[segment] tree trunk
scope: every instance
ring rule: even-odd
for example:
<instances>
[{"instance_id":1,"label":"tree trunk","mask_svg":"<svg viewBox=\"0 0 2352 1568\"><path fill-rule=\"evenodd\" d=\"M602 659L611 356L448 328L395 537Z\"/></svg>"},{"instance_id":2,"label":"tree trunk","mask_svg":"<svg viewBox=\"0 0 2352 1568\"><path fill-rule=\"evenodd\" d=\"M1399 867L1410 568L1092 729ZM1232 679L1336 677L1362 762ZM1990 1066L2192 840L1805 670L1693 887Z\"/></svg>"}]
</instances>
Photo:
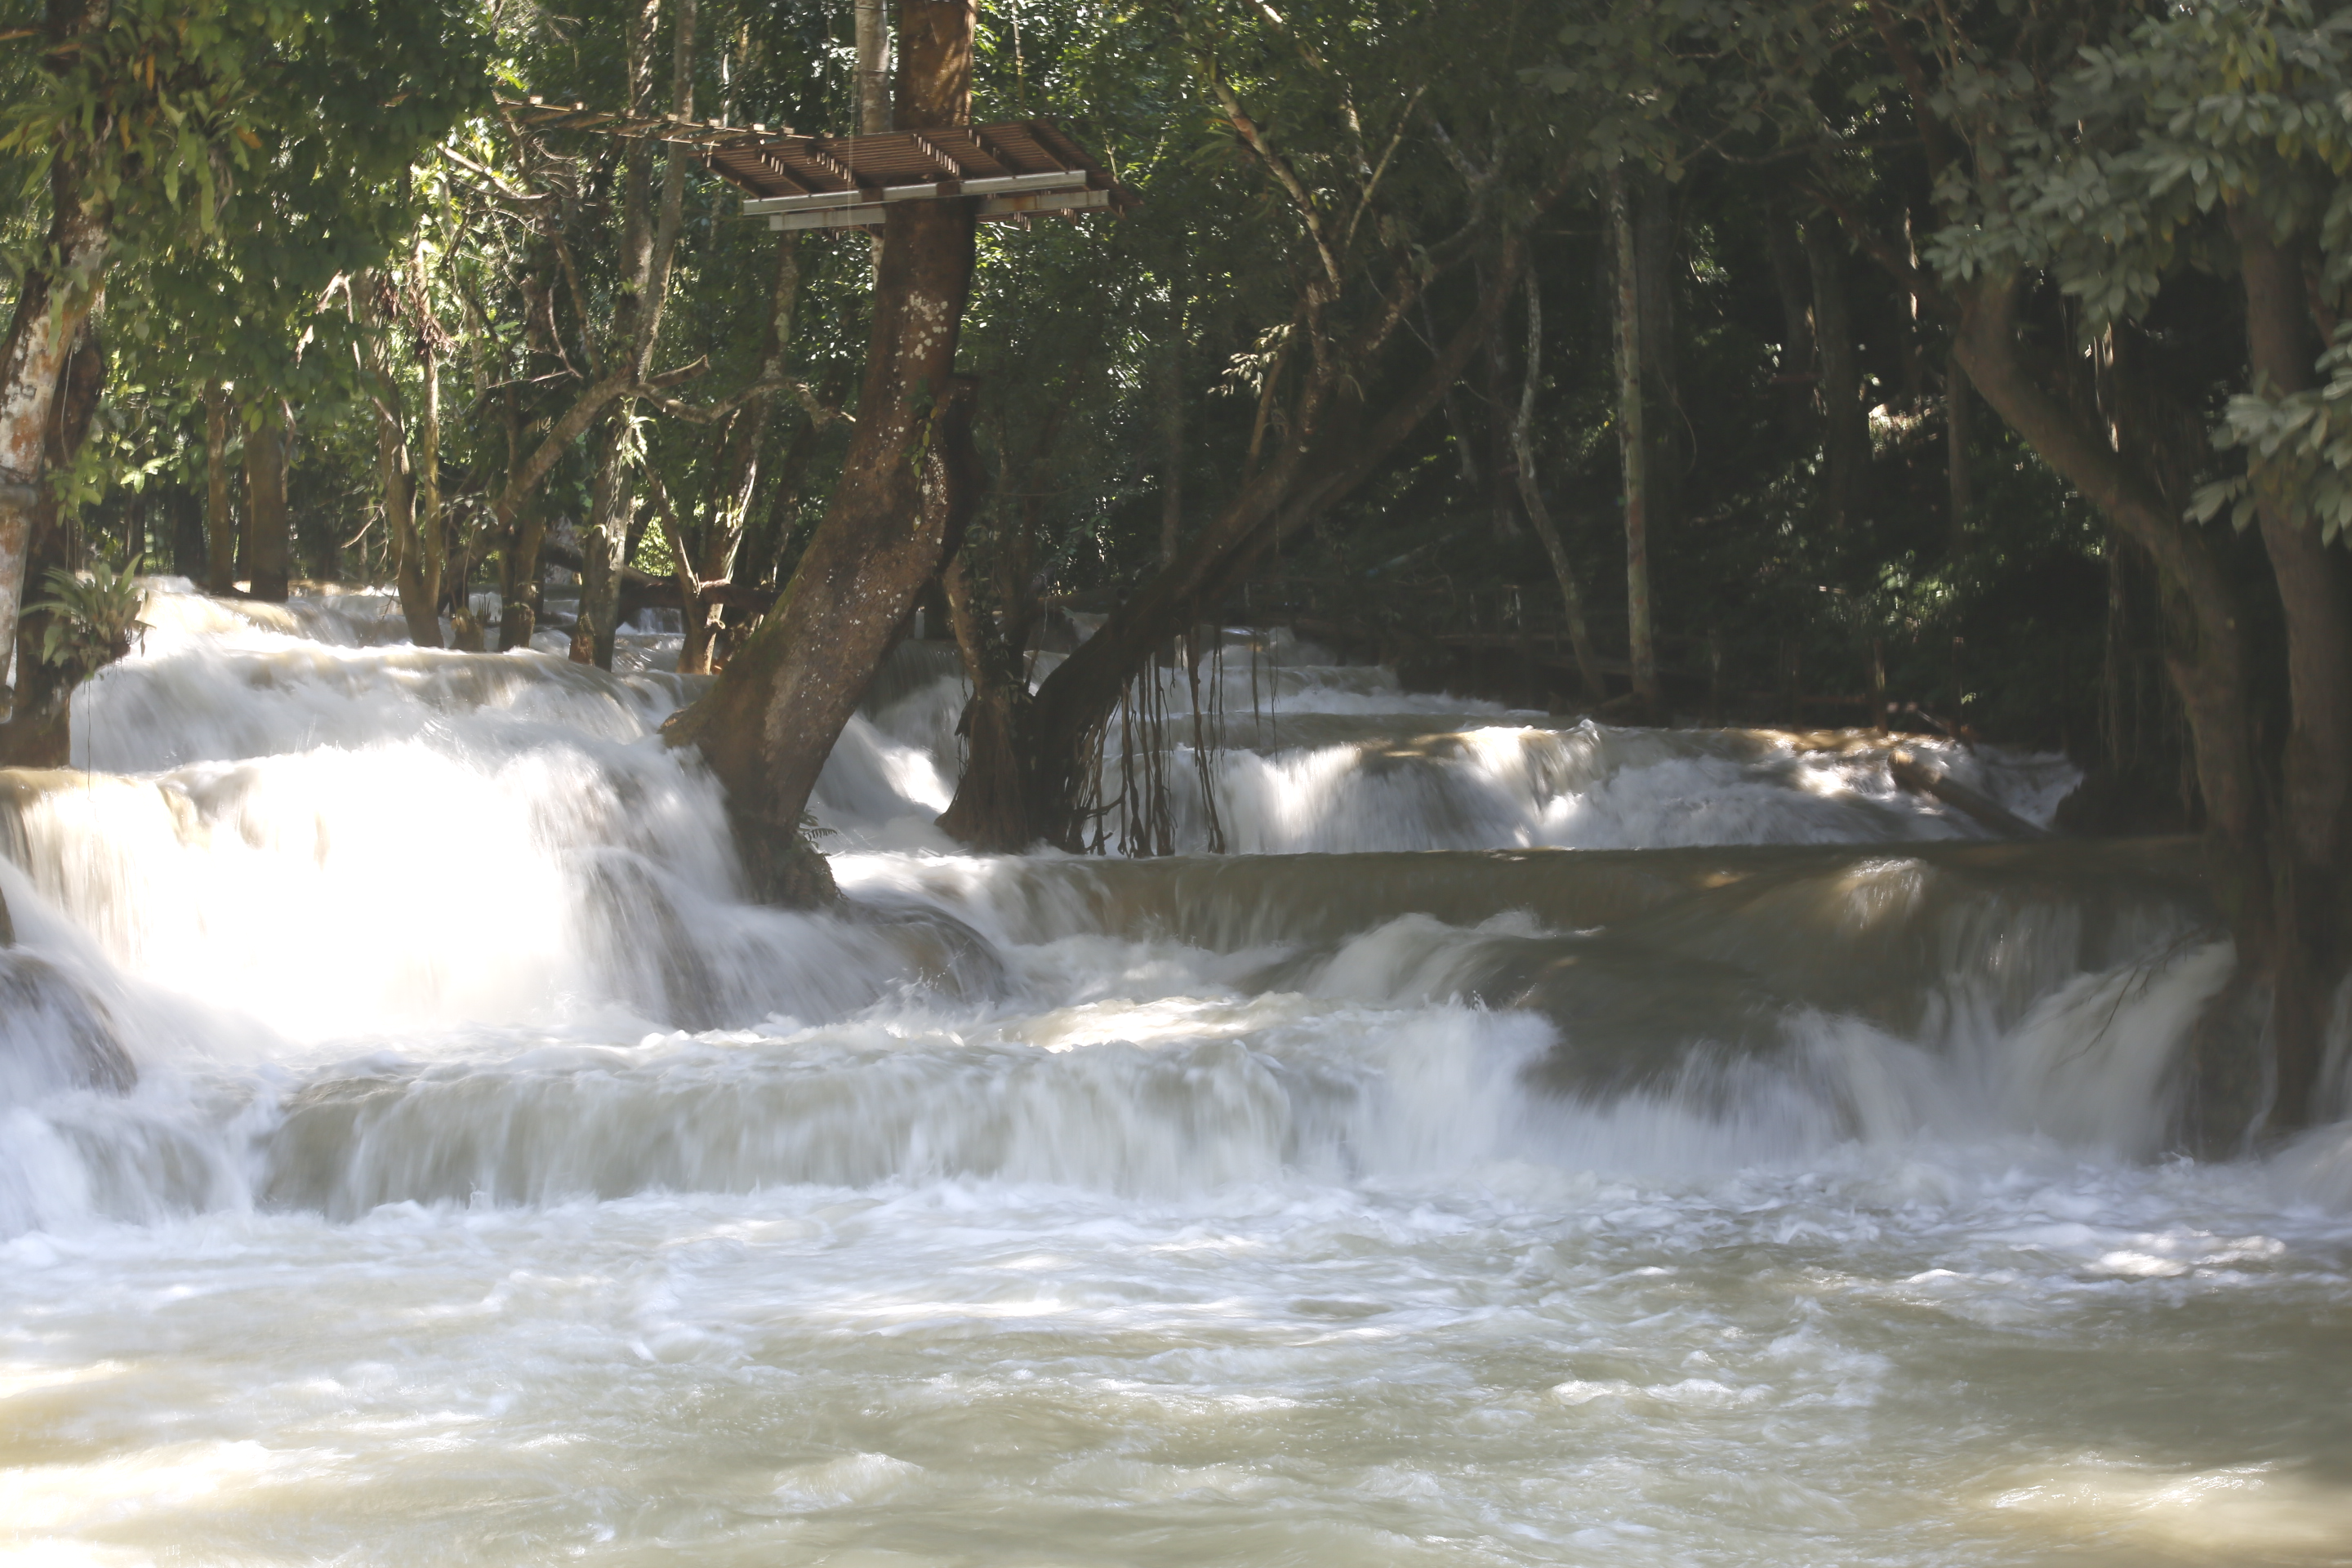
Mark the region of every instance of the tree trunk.
<instances>
[{"instance_id":1,"label":"tree trunk","mask_svg":"<svg viewBox=\"0 0 2352 1568\"><path fill-rule=\"evenodd\" d=\"M2210 827L2224 858L2244 860L2255 851L2259 816L2247 708L2246 655L2239 609L2225 575L2201 534L2186 523L2142 464L2122 452L2052 392L2027 360L2015 319L2020 280L2011 276L1985 276L1961 295L1962 315L1954 348L1976 393L2057 473L2147 553L2182 611L2188 639L2167 661L2190 725L2197 774Z\"/></svg>"},{"instance_id":2,"label":"tree trunk","mask_svg":"<svg viewBox=\"0 0 2352 1568\"><path fill-rule=\"evenodd\" d=\"M2268 969L2276 1057L2273 1124L2290 1131L2310 1124L2324 1059L2330 1003L2346 973L2347 810L2352 804L2352 621L2340 552L2329 550L2292 482L2271 482L2258 454L2251 465L2260 531L2284 612L2291 713L2276 836ZM2248 321L2251 389L2258 396L2278 400L2314 389L2320 345L2305 305L2302 258L2275 242L2263 217L2239 208L2232 211Z\"/></svg>"},{"instance_id":3,"label":"tree trunk","mask_svg":"<svg viewBox=\"0 0 2352 1568\"><path fill-rule=\"evenodd\" d=\"M1493 537L1499 542L1509 542L1518 537L1517 492L1512 471L1511 421L1505 412L1507 403L1504 335L1496 331L1482 346L1478 356L1481 379L1479 401L1486 410L1486 448L1483 467L1486 481L1486 500Z\"/></svg>"},{"instance_id":4,"label":"tree trunk","mask_svg":"<svg viewBox=\"0 0 2352 1568\"><path fill-rule=\"evenodd\" d=\"M1949 550L1956 557L1965 544L1974 507L1972 475L1969 465L1974 397L1957 351L1948 355L1944 377L1948 494Z\"/></svg>"},{"instance_id":5,"label":"tree trunk","mask_svg":"<svg viewBox=\"0 0 2352 1568\"><path fill-rule=\"evenodd\" d=\"M1617 262L1616 356L1619 386L1618 415L1626 542L1630 663L1633 694L1654 709L1660 698L1652 623L1647 532L1648 447L1645 433L1639 275L1634 231L1628 210L1625 174L1621 163L1609 176L1609 201Z\"/></svg>"},{"instance_id":6,"label":"tree trunk","mask_svg":"<svg viewBox=\"0 0 2352 1568\"><path fill-rule=\"evenodd\" d=\"M1813 302L1813 321L1819 363L1819 389L1827 479L1824 510L1832 531L1842 531L1853 524L1869 458L1870 441L1866 410L1863 407L1860 374L1847 307L1843 242L1832 218L1814 217L1803 226L1803 238Z\"/></svg>"},{"instance_id":7,"label":"tree trunk","mask_svg":"<svg viewBox=\"0 0 2352 1568\"><path fill-rule=\"evenodd\" d=\"M1290 431L1270 462L1250 473L1231 502L1184 542L1176 561L1155 573L1044 680L1026 709L1016 707L1015 745L1009 749L971 747L954 803L940 821L966 843L987 849L1018 849L1041 837L1066 848L1079 848L1084 792L1094 746L1135 675L1162 647L1221 602L1265 552L1324 514L1365 480L1440 403L1491 333L1526 265L1526 235L1514 230L1485 278L1477 306L1427 368L1381 419L1367 425L1358 405L1327 420L1313 397L1340 377L1337 360L1320 383L1309 381L1295 401ZM1532 205L1534 214L1545 212L1568 182L1563 171ZM1391 308L1409 310L1415 300L1401 280ZM1350 380L1360 381L1368 367L1349 363Z\"/></svg>"},{"instance_id":8,"label":"tree trunk","mask_svg":"<svg viewBox=\"0 0 2352 1568\"><path fill-rule=\"evenodd\" d=\"M1817 381L1809 266L1796 223L1779 201L1769 203L1765 216L1769 262L1781 309L1784 326L1778 381L1783 385L1783 428L1791 443L1804 447L1814 440L1818 430L1813 387Z\"/></svg>"},{"instance_id":9,"label":"tree trunk","mask_svg":"<svg viewBox=\"0 0 2352 1568\"><path fill-rule=\"evenodd\" d=\"M267 395L255 405L257 419L248 424L245 446L245 474L247 496L244 556L250 598L283 604L289 596L291 561L290 522L286 490L289 427L280 399Z\"/></svg>"},{"instance_id":10,"label":"tree trunk","mask_svg":"<svg viewBox=\"0 0 2352 1568\"><path fill-rule=\"evenodd\" d=\"M860 134L875 134L893 130L889 73L891 51L887 0L855 0L855 46L858 95L857 128ZM868 231L871 259L877 279L886 230L877 227Z\"/></svg>"},{"instance_id":11,"label":"tree trunk","mask_svg":"<svg viewBox=\"0 0 2352 1568\"><path fill-rule=\"evenodd\" d=\"M65 767L70 763L70 700L74 671L44 659L42 647L52 613L28 608L18 622L15 649L15 701L11 718L0 730L0 764L27 767ZM84 319L66 363L45 443L44 466L53 473L71 463L87 438L103 388L107 363L92 313ZM47 595L51 572L71 572L80 564L72 531L61 522L56 492L45 484L34 511L26 571L29 601Z\"/></svg>"},{"instance_id":12,"label":"tree trunk","mask_svg":"<svg viewBox=\"0 0 2352 1568\"><path fill-rule=\"evenodd\" d=\"M219 382L211 382L205 389L206 491L205 495L206 588L209 593L225 596L234 593L237 543L236 522L232 514L227 455L230 407L227 391Z\"/></svg>"},{"instance_id":13,"label":"tree trunk","mask_svg":"<svg viewBox=\"0 0 2352 1568\"><path fill-rule=\"evenodd\" d=\"M1170 339L1162 360L1161 461L1160 559L1163 565L1176 558L1181 533L1187 449L1185 424L1185 370L1187 300L1185 297L1185 273L1181 256L1171 279Z\"/></svg>"},{"instance_id":14,"label":"tree trunk","mask_svg":"<svg viewBox=\"0 0 2352 1568\"><path fill-rule=\"evenodd\" d=\"M1014 611L998 599L996 563L978 548L980 534L975 531L941 573L950 622L973 691L961 722L971 789L961 788L937 824L953 838L1009 849L1025 848L1048 833L1029 816L1036 793L1027 774L1026 737L1031 728L1031 697L1023 650L1008 633Z\"/></svg>"},{"instance_id":15,"label":"tree trunk","mask_svg":"<svg viewBox=\"0 0 2352 1568\"><path fill-rule=\"evenodd\" d=\"M1661 173L1644 167L1640 174L1638 200L1633 205L1648 461L1645 467L1645 540L1669 536L1681 513L1683 483L1692 461L1691 436L1681 405L1676 349L1675 308L1679 222L1673 186Z\"/></svg>"},{"instance_id":16,"label":"tree trunk","mask_svg":"<svg viewBox=\"0 0 2352 1568\"><path fill-rule=\"evenodd\" d=\"M578 627L592 639L593 663L604 669L613 668L618 626L620 592L626 554L628 525L635 500L625 467L623 444L626 432L626 404L607 413L591 437L591 485L587 527L582 531L583 565Z\"/></svg>"},{"instance_id":17,"label":"tree trunk","mask_svg":"<svg viewBox=\"0 0 2352 1568\"><path fill-rule=\"evenodd\" d=\"M0 344L0 648L13 647L26 581L27 552L42 486L42 458L55 398L68 355L100 290L111 241L111 200L93 185L87 152L76 141L55 153L50 171L51 213L46 245L22 277L7 336ZM51 0L40 32L52 50L77 47L81 35L106 22L107 6L99 0Z\"/></svg>"},{"instance_id":18,"label":"tree trunk","mask_svg":"<svg viewBox=\"0 0 2352 1568\"><path fill-rule=\"evenodd\" d=\"M951 374L973 258L974 209L966 199L896 204L889 213L874 302L872 332L855 432L828 509L782 599L703 698L664 728L672 745L697 744L725 788L747 874L758 897L796 902L829 897L830 876L799 834L800 819L824 761L924 584L940 570L955 524L971 501L969 479L950 459L970 441L948 439L970 420L973 384ZM917 132L970 121L974 0L901 0L898 124Z\"/></svg>"},{"instance_id":19,"label":"tree trunk","mask_svg":"<svg viewBox=\"0 0 2352 1568\"><path fill-rule=\"evenodd\" d=\"M527 502L508 534L502 560L499 649L505 651L530 647L543 603L541 552L546 531L544 515L540 507Z\"/></svg>"},{"instance_id":20,"label":"tree trunk","mask_svg":"<svg viewBox=\"0 0 2352 1568\"><path fill-rule=\"evenodd\" d=\"M1608 699L1585 617L1580 586L1559 531L1541 495L1532 447L1532 423L1542 360L1542 324L1539 281L1531 270L1526 277L1528 321L1525 374L1517 416L1512 430L1514 462L1521 501L1548 556L1562 595L1569 631L1583 691L1596 704Z\"/></svg>"},{"instance_id":21,"label":"tree trunk","mask_svg":"<svg viewBox=\"0 0 2352 1568\"><path fill-rule=\"evenodd\" d=\"M858 133L872 134L892 130L889 74L890 48L887 0L855 0L855 45L858 94Z\"/></svg>"},{"instance_id":22,"label":"tree trunk","mask_svg":"<svg viewBox=\"0 0 2352 1568\"><path fill-rule=\"evenodd\" d=\"M760 475L760 458L772 421L774 394L762 394L749 400L725 425L717 472L719 476L711 517L703 529L691 566L698 584L732 580ZM776 235L776 263L757 375L763 382L782 376L801 281L800 233L788 232ZM719 619L716 606L705 605L697 598L683 605L684 639L678 668L681 673L709 673ZM679 546L681 563L687 561L684 546Z\"/></svg>"},{"instance_id":23,"label":"tree trunk","mask_svg":"<svg viewBox=\"0 0 2352 1568\"><path fill-rule=\"evenodd\" d=\"M411 458L415 516L411 536L415 547L417 577L423 614L433 628L430 640L418 643L424 647L442 647L439 618L448 568L448 536L440 485L441 395L439 357L427 328L421 368L421 410ZM413 628L418 613L404 606Z\"/></svg>"}]
</instances>

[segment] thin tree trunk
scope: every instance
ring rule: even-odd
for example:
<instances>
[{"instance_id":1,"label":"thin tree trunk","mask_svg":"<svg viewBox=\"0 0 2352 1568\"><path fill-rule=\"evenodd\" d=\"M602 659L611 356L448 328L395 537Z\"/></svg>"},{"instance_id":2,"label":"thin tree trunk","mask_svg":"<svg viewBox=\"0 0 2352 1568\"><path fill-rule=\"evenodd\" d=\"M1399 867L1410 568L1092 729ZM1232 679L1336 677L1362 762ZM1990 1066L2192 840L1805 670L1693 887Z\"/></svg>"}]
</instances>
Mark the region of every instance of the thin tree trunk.
<instances>
[{"instance_id":1,"label":"thin tree trunk","mask_svg":"<svg viewBox=\"0 0 2352 1568\"><path fill-rule=\"evenodd\" d=\"M938 572L970 497L971 475L957 472L956 454L967 450L972 384L953 376L953 362L972 268L974 217L966 200L895 204L875 290L872 334L856 426L840 480L784 595L703 698L664 729L672 745L697 744L725 788L747 876L760 897L791 902L830 897L831 877L800 836L800 820L824 760L922 588ZM974 0L902 0L897 122L917 132L970 122Z\"/></svg>"},{"instance_id":2,"label":"thin tree trunk","mask_svg":"<svg viewBox=\"0 0 2352 1568\"><path fill-rule=\"evenodd\" d=\"M1779 379L1784 386L1783 427L1790 442L1809 447L1818 433L1814 388L1818 381L1808 260L1795 222L1777 199L1769 205L1765 218L1769 266L1781 308L1784 326Z\"/></svg>"},{"instance_id":3,"label":"thin tree trunk","mask_svg":"<svg viewBox=\"0 0 2352 1568\"><path fill-rule=\"evenodd\" d=\"M1493 538L1501 542L1518 538L1517 489L1512 474L1511 421L1505 412L1507 405L1504 336L1499 331L1489 335L1478 356L1481 378L1480 400L1486 411L1486 451L1483 466L1486 480L1486 500Z\"/></svg>"},{"instance_id":4,"label":"thin tree trunk","mask_svg":"<svg viewBox=\"0 0 2352 1568\"><path fill-rule=\"evenodd\" d=\"M267 395L255 405L258 418L248 424L245 446L246 521L244 554L250 598L283 604L289 596L290 575L290 521L286 490L289 426L280 398Z\"/></svg>"},{"instance_id":5,"label":"thin tree trunk","mask_svg":"<svg viewBox=\"0 0 2352 1568\"><path fill-rule=\"evenodd\" d=\"M11 718L0 730L0 762L11 766L63 767L70 762L70 700L74 671L44 660L42 648L52 613L28 608L18 623L15 652L15 703ZM45 446L45 466L53 472L70 465L87 438L105 383L106 361L94 311L86 316L66 363ZM46 485L36 507L28 552L28 597L46 595L53 571L72 571L81 564L72 531L62 523L57 494Z\"/></svg>"},{"instance_id":6,"label":"thin tree trunk","mask_svg":"<svg viewBox=\"0 0 2352 1568\"><path fill-rule=\"evenodd\" d=\"M1972 475L1969 463L1974 397L1957 351L1948 355L1944 376L1949 519L1949 548L1956 556L1966 542L1974 507Z\"/></svg>"},{"instance_id":7,"label":"thin tree trunk","mask_svg":"<svg viewBox=\"0 0 2352 1568\"><path fill-rule=\"evenodd\" d=\"M1645 466L1645 541L1669 536L1680 514L1683 480L1691 462L1690 434L1682 407L1676 356L1675 281L1678 271L1678 218L1673 187L1663 174L1644 167L1640 173L1638 199L1633 204L1648 461Z\"/></svg>"},{"instance_id":8,"label":"thin tree trunk","mask_svg":"<svg viewBox=\"0 0 2352 1568\"><path fill-rule=\"evenodd\" d=\"M234 593L238 536L232 512L227 449L229 438L230 403L226 389L217 381L206 384L203 396L205 418L205 492L206 589L216 596Z\"/></svg>"},{"instance_id":9,"label":"thin tree trunk","mask_svg":"<svg viewBox=\"0 0 2352 1568\"><path fill-rule=\"evenodd\" d=\"M890 78L891 50L887 0L855 0L855 45L858 94L858 133L874 134L893 130ZM877 280L885 231L879 227L868 231L871 258Z\"/></svg>"},{"instance_id":10,"label":"thin tree trunk","mask_svg":"<svg viewBox=\"0 0 2352 1568\"><path fill-rule=\"evenodd\" d=\"M1517 487L1523 505L1549 558L1563 598L1568 627L1582 688L1587 697L1596 702L1606 700L1607 692L1586 621L1580 586L1557 526L1542 497L1532 448L1532 423L1542 360L1542 324L1539 281L1531 270L1525 279L1528 305L1528 331L1525 375L1512 440Z\"/></svg>"},{"instance_id":11,"label":"thin tree trunk","mask_svg":"<svg viewBox=\"0 0 2352 1568\"><path fill-rule=\"evenodd\" d=\"M439 354L432 340L438 323L425 323L420 330L425 343L421 363L422 395L416 440L411 452L415 513L413 533L416 545L420 594L435 631L431 641L418 646L440 647L439 616L448 564L448 536L440 485L439 455L441 437L441 385ZM422 277L418 281L420 309L424 306Z\"/></svg>"},{"instance_id":12,"label":"thin tree trunk","mask_svg":"<svg viewBox=\"0 0 2352 1568\"><path fill-rule=\"evenodd\" d=\"M1160 558L1163 565L1175 559L1181 532L1187 450L1185 423L1185 380L1186 321L1185 275L1181 257L1171 280L1170 337L1162 363L1161 464Z\"/></svg>"},{"instance_id":13,"label":"thin tree trunk","mask_svg":"<svg viewBox=\"0 0 2352 1568\"><path fill-rule=\"evenodd\" d=\"M92 185L86 149L70 140L54 154L50 172L51 217L39 261L23 274L6 338L0 344L0 648L13 647L26 581L27 552L43 477L43 453L62 371L80 327L98 298L111 249L111 199ZM83 34L106 23L108 7L101 0L50 0L40 32L53 52L77 47Z\"/></svg>"},{"instance_id":14,"label":"thin tree trunk","mask_svg":"<svg viewBox=\"0 0 2352 1568\"><path fill-rule=\"evenodd\" d=\"M658 337L680 216L687 151L682 144L669 143L656 205L652 179L652 143L634 138L623 154L622 190L623 228L619 258L625 282L614 315L614 362L626 366L632 391L646 374ZM624 450L629 400L608 416L595 444L591 516L583 538L583 564L581 625L591 636L594 663L612 668L618 625L620 587L630 546L629 525L636 511L634 476ZM646 0L632 20L627 40L628 112L638 117L647 112L653 90L653 46L661 0ZM671 112L681 119L691 118L697 0L675 0Z\"/></svg>"},{"instance_id":15,"label":"thin tree trunk","mask_svg":"<svg viewBox=\"0 0 2352 1568\"><path fill-rule=\"evenodd\" d=\"M872 134L891 130L890 47L887 0L855 0L855 42L858 91L858 133Z\"/></svg>"},{"instance_id":16,"label":"thin tree trunk","mask_svg":"<svg viewBox=\"0 0 2352 1568\"><path fill-rule=\"evenodd\" d=\"M1619 440L1624 496L1630 663L1633 693L1646 704L1655 705L1660 700L1652 621L1647 531L1648 447L1645 436L1638 273L1635 237L1627 205L1624 171L1621 163L1609 176L1609 201L1617 261L1616 339Z\"/></svg>"},{"instance_id":17,"label":"thin tree trunk","mask_svg":"<svg viewBox=\"0 0 2352 1568\"><path fill-rule=\"evenodd\" d=\"M2269 481L2258 457L2252 470L2260 531L2284 613L2291 717L2283 772L2280 870L2273 896L2273 952L2269 955L2276 1073L2273 1121L2286 1130L2309 1125L2325 1055L2328 1007L2346 970L2347 812L2352 805L2352 619L2340 552L2329 550L2299 495L2286 485ZM2276 243L2262 216L2233 209L2249 331L2251 388L2256 395L2278 400L2314 389L2320 346L2305 304L2301 258Z\"/></svg>"},{"instance_id":18,"label":"thin tree trunk","mask_svg":"<svg viewBox=\"0 0 2352 1568\"><path fill-rule=\"evenodd\" d=\"M760 475L760 458L772 421L774 394L755 395L726 423L718 468L720 478L714 506L690 567L698 584L732 580ZM757 378L768 382L782 376L801 281L800 234L788 232L776 235L776 261ZM718 623L717 607L701 604L698 596L683 606L684 640L678 667L680 673L709 673ZM679 563L689 563L681 547Z\"/></svg>"},{"instance_id":19,"label":"thin tree trunk","mask_svg":"<svg viewBox=\"0 0 2352 1568\"><path fill-rule=\"evenodd\" d=\"M591 484L587 525L582 535L583 563L579 627L592 638L593 660L599 668L613 668L618 629L620 592L626 555L628 526L635 500L625 468L623 443L626 434L627 406L625 402L602 419L591 438Z\"/></svg>"},{"instance_id":20,"label":"thin tree trunk","mask_svg":"<svg viewBox=\"0 0 2352 1568\"><path fill-rule=\"evenodd\" d=\"M1869 455L1869 428L1862 400L1860 375L1847 306L1843 243L1832 221L1819 216L1804 226L1803 236L1813 302L1813 322L1819 362L1819 391L1827 474L1826 515L1832 531L1843 531L1853 523Z\"/></svg>"}]
</instances>

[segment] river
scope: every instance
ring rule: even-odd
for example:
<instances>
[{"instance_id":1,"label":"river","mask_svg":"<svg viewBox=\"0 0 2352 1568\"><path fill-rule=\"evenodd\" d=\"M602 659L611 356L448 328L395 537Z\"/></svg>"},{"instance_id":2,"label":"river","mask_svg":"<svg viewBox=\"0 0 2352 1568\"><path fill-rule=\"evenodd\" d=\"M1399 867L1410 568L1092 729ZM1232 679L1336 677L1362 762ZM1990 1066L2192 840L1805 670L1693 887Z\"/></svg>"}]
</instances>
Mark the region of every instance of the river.
<instances>
[{"instance_id":1,"label":"river","mask_svg":"<svg viewBox=\"0 0 2352 1568\"><path fill-rule=\"evenodd\" d=\"M676 639L631 637L615 677L540 654L478 656L398 647L380 598L235 607L163 587L144 648L83 693L74 773L0 775L15 947L0 972L0 1555L12 1563L1678 1564L2330 1563L2352 1561L2352 1139L2339 1124L2259 1159L2198 1164L2162 1152L2181 1035L2230 964L2184 844L2001 844L1889 782L1884 747L1853 737L1604 730L1423 695L1283 638L1234 639L1206 672L1212 756L1173 755L1168 816L1181 856L955 855L929 826L952 782L959 690L938 648L904 648L836 752L816 802L850 911L789 915L741 901L712 783L652 735L695 684L656 671ZM2072 781L2057 760L1927 745L1938 763L2040 821ZM1172 731L1194 733L1178 670Z\"/></svg>"}]
</instances>

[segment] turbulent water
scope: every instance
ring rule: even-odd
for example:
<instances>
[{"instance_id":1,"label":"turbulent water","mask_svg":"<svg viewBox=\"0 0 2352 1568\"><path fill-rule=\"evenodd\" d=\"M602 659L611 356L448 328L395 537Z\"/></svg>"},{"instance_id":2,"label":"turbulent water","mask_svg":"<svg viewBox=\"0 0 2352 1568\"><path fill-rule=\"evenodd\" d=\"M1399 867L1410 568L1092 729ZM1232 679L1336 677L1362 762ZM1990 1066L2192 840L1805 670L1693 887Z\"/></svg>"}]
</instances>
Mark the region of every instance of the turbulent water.
<instances>
[{"instance_id":1,"label":"turbulent water","mask_svg":"<svg viewBox=\"0 0 2352 1568\"><path fill-rule=\"evenodd\" d=\"M658 672L676 639L629 638L617 677L535 654L417 652L380 598L235 607L163 588L145 648L80 697L74 773L0 774L14 948L0 973L0 1559L28 1563L1641 1564L2312 1563L2352 1562L2352 1142L2336 1127L2262 1159L2201 1165L2163 1156L2183 1030L2230 965L2185 845L2002 844L1891 784L1884 747L1846 736L1599 729L1430 697L1283 640L1234 638L1201 676L1167 678L1169 816L1180 845L1234 851L1158 858L957 856L929 826L951 787L961 691L937 648L902 648L830 763L817 802L851 910L808 917L744 904L710 781L652 735L695 682ZM2042 821L2072 780L2056 760L1927 746L1937 763Z\"/></svg>"}]
</instances>

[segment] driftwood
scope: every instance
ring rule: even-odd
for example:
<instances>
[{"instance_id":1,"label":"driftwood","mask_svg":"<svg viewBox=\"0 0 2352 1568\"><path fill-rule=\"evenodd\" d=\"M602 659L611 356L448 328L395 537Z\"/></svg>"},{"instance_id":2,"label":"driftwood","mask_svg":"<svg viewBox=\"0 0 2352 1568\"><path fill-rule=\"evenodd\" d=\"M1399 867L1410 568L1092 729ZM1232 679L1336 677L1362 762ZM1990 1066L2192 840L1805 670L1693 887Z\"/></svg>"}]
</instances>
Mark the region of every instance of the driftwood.
<instances>
[{"instance_id":1,"label":"driftwood","mask_svg":"<svg viewBox=\"0 0 2352 1568\"><path fill-rule=\"evenodd\" d=\"M1889 772L1897 786L1911 793L1927 795L1963 813L1993 831L2012 838L2048 839L2054 835L2008 811L1981 792L1959 783L1922 763L1906 752L1898 750L1889 753Z\"/></svg>"}]
</instances>

